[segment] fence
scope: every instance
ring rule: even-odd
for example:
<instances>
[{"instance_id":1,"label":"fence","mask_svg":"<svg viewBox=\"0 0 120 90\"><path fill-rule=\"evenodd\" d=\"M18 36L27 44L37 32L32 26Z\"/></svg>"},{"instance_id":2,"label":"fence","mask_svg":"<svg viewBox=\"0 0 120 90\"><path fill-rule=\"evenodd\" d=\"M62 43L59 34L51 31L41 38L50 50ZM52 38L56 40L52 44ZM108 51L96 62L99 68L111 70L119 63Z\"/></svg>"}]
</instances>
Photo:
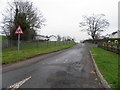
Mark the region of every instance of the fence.
<instances>
[{"instance_id":1,"label":"fence","mask_svg":"<svg viewBox=\"0 0 120 90\"><path fill-rule=\"evenodd\" d=\"M48 47L59 46L68 44L74 41L42 41L38 40L34 40L32 41L20 41L20 47L21 49L26 47L26 48L30 47L28 48L41 47ZM2 41L2 49L11 48L17 48L17 44L19 44L17 42L19 41L13 40L9 40L5 39L3 40Z\"/></svg>"},{"instance_id":2,"label":"fence","mask_svg":"<svg viewBox=\"0 0 120 90\"><path fill-rule=\"evenodd\" d=\"M112 39L105 39L91 40L86 40L85 42L93 43L99 45L97 46L107 50L114 52L118 54L120 54L120 38L116 38Z\"/></svg>"}]
</instances>

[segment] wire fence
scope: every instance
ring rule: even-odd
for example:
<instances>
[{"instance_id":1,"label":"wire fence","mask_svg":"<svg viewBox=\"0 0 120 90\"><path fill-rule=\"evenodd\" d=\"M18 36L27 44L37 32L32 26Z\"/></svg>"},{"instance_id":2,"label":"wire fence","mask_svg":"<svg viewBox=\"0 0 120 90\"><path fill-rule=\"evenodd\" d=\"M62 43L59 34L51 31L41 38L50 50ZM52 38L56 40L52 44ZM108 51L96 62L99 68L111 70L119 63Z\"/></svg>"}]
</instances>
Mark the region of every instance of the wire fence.
<instances>
[{"instance_id":1,"label":"wire fence","mask_svg":"<svg viewBox=\"0 0 120 90\"><path fill-rule=\"evenodd\" d=\"M38 47L38 48L42 47L40 48L45 47L54 47L59 46L66 45L74 41L49 41L45 40L47 41L34 40L32 41L20 41L20 47L21 49L28 48L33 48ZM17 48L18 44L18 41L16 40L9 40L6 39L2 40L2 48L3 50L9 48Z\"/></svg>"}]
</instances>

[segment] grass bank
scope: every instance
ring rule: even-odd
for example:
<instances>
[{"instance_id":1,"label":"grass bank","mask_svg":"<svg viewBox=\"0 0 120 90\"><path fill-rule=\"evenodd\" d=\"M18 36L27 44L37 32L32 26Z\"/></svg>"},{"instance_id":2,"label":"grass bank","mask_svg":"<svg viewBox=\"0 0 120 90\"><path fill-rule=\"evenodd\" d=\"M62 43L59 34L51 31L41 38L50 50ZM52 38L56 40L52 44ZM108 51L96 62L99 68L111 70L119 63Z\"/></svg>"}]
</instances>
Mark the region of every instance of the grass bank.
<instances>
[{"instance_id":1,"label":"grass bank","mask_svg":"<svg viewBox=\"0 0 120 90\"><path fill-rule=\"evenodd\" d=\"M0 41L2 41L2 36L0 34Z\"/></svg>"},{"instance_id":2,"label":"grass bank","mask_svg":"<svg viewBox=\"0 0 120 90\"><path fill-rule=\"evenodd\" d=\"M3 48L2 55L2 64L8 64L6 63L16 62L21 60L25 60L26 58L41 54L47 53L63 49L71 47L76 44L74 42L70 42L65 44L66 43L56 42L44 42L38 43L40 42L33 42L35 43L31 42L32 43L28 42L30 43L25 43L20 46L20 50L18 53L17 48L18 47L13 47L9 48L11 47L4 49Z\"/></svg>"},{"instance_id":3,"label":"grass bank","mask_svg":"<svg viewBox=\"0 0 120 90\"><path fill-rule=\"evenodd\" d=\"M112 53L114 52L107 51L103 49L99 48L92 48L90 49L94 59L95 59L95 61L101 73L106 80L112 88L117 88L118 86L118 54Z\"/></svg>"}]
</instances>

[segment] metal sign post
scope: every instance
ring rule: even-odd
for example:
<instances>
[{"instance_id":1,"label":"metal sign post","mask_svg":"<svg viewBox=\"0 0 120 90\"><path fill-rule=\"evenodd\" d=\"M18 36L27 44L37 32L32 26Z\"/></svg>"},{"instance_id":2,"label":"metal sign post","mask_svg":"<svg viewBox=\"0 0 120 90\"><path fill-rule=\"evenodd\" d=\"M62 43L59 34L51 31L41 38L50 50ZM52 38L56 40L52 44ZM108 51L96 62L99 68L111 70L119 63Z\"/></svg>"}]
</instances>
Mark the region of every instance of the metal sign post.
<instances>
[{"instance_id":1,"label":"metal sign post","mask_svg":"<svg viewBox=\"0 0 120 90\"><path fill-rule=\"evenodd\" d=\"M23 34L23 32L20 26L19 25L15 32L15 34L18 34L18 53L20 49L20 34Z\"/></svg>"},{"instance_id":2,"label":"metal sign post","mask_svg":"<svg viewBox=\"0 0 120 90\"><path fill-rule=\"evenodd\" d=\"M18 34L18 51L19 53L20 45L20 34Z\"/></svg>"}]
</instances>

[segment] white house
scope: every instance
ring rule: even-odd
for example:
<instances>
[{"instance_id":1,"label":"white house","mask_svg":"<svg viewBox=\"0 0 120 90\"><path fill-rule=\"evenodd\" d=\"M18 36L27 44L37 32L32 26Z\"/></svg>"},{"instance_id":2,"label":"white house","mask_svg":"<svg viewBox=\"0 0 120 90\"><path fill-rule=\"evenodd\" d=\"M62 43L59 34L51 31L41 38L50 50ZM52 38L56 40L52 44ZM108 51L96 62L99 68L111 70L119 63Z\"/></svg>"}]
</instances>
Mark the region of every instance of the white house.
<instances>
[{"instance_id":1,"label":"white house","mask_svg":"<svg viewBox=\"0 0 120 90\"><path fill-rule=\"evenodd\" d=\"M54 35L47 36L41 35L36 35L35 38L35 40L44 40L42 41L46 40L53 41L57 41L57 37Z\"/></svg>"},{"instance_id":2,"label":"white house","mask_svg":"<svg viewBox=\"0 0 120 90\"><path fill-rule=\"evenodd\" d=\"M120 30L119 30L115 32L114 32L111 34L109 34L109 38L120 38Z\"/></svg>"},{"instance_id":3,"label":"white house","mask_svg":"<svg viewBox=\"0 0 120 90\"><path fill-rule=\"evenodd\" d=\"M55 35L51 35L50 37L49 35L49 41L57 41L57 37Z\"/></svg>"},{"instance_id":4,"label":"white house","mask_svg":"<svg viewBox=\"0 0 120 90\"><path fill-rule=\"evenodd\" d=\"M50 36L49 41L57 41L57 38L55 37L51 37Z\"/></svg>"},{"instance_id":5,"label":"white house","mask_svg":"<svg viewBox=\"0 0 120 90\"><path fill-rule=\"evenodd\" d=\"M48 37L43 35L36 35L35 38L35 40L48 40Z\"/></svg>"}]
</instances>

